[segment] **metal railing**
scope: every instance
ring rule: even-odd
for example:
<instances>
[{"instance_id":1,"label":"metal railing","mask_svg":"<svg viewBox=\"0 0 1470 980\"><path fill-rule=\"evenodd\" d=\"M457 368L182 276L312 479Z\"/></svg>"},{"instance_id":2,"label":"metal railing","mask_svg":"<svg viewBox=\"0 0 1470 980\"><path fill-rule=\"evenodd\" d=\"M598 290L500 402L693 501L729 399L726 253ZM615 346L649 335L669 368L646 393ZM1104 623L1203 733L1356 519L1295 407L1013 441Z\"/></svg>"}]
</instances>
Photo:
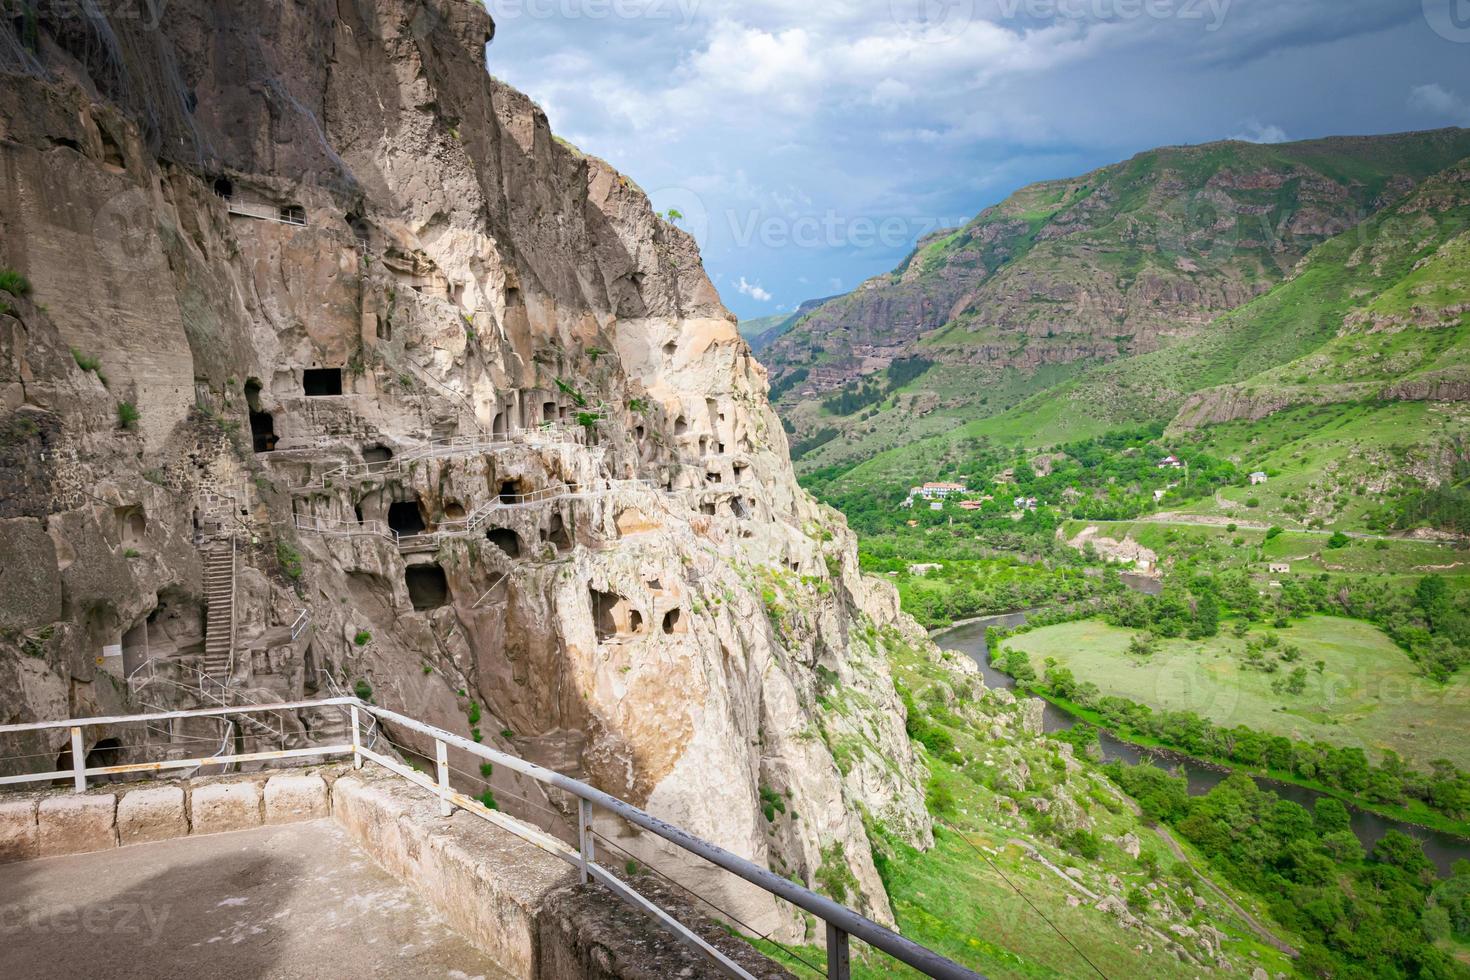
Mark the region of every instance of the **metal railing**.
<instances>
[{"instance_id":1,"label":"metal railing","mask_svg":"<svg viewBox=\"0 0 1470 980\"><path fill-rule=\"evenodd\" d=\"M511 430L505 433L487 437L483 435L456 436L423 444L404 451L387 460L356 463L345 462L325 470L307 483L291 486L292 493L303 493L328 489L332 481L401 475L413 465L425 460L473 455L526 445L553 444L577 445L572 427L557 423L535 427Z\"/></svg>"},{"instance_id":2,"label":"metal railing","mask_svg":"<svg viewBox=\"0 0 1470 980\"><path fill-rule=\"evenodd\" d=\"M434 530L410 533L399 532L377 519L360 521L300 514L293 518L294 529L328 536L347 537L369 536L385 538L401 549L431 546L442 540L478 534L496 513L564 499L571 500L591 499L616 493L641 490L662 494L668 494L653 480L607 480L599 486L568 484L515 495L502 494L483 504L465 518L438 523Z\"/></svg>"},{"instance_id":3,"label":"metal railing","mask_svg":"<svg viewBox=\"0 0 1470 980\"><path fill-rule=\"evenodd\" d=\"M7 725L0 725L0 736L60 729L70 730L72 770L0 777L0 786L72 778L76 792L86 792L88 777L284 759L350 755L357 770L370 761L437 796L441 816L448 817L458 808L494 824L576 867L584 883L595 881L655 920L729 976L755 980L745 969L596 862L594 815L599 808L823 920L826 926L828 978L849 980L849 937L854 937L928 976L948 980L974 980L980 975L878 924L848 908L578 780L351 696L317 700ZM86 766L82 732L87 728L183 718L245 715L262 711L293 711L328 706L344 706L350 715L350 744L95 767ZM451 787L448 748L452 747L571 795L578 800L578 846L575 850L563 841L504 814ZM434 740L436 771L432 778L364 744L362 723L365 713L379 724L388 723Z\"/></svg>"}]
</instances>

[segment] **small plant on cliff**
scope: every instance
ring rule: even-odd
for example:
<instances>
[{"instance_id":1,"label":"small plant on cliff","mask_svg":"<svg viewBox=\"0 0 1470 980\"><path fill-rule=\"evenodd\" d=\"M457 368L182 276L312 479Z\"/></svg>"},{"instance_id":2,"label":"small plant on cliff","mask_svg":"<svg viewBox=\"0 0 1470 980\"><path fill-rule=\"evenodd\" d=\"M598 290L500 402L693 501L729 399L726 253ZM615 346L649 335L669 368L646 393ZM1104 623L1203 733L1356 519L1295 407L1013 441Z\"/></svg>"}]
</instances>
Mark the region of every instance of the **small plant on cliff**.
<instances>
[{"instance_id":1,"label":"small plant on cliff","mask_svg":"<svg viewBox=\"0 0 1470 980\"><path fill-rule=\"evenodd\" d=\"M126 430L135 429L140 417L140 412L134 404L128 401L122 401L117 404L117 415L119 427Z\"/></svg>"},{"instance_id":2,"label":"small plant on cliff","mask_svg":"<svg viewBox=\"0 0 1470 980\"><path fill-rule=\"evenodd\" d=\"M786 809L784 800L778 793L765 786L760 786L759 791L761 802L761 809L768 822L774 822L777 813L785 813Z\"/></svg>"},{"instance_id":3,"label":"small plant on cliff","mask_svg":"<svg viewBox=\"0 0 1470 980\"><path fill-rule=\"evenodd\" d=\"M15 296L26 296L31 293L32 287L28 279L11 268L0 268L0 291L7 292Z\"/></svg>"},{"instance_id":4,"label":"small plant on cliff","mask_svg":"<svg viewBox=\"0 0 1470 980\"><path fill-rule=\"evenodd\" d=\"M488 790L478 796L477 798L481 804L490 810L499 810L498 804L492 792Z\"/></svg>"},{"instance_id":5,"label":"small plant on cliff","mask_svg":"<svg viewBox=\"0 0 1470 980\"><path fill-rule=\"evenodd\" d=\"M508 740L513 740L515 736L514 730L507 729L503 729L500 734L503 739Z\"/></svg>"},{"instance_id":6,"label":"small plant on cliff","mask_svg":"<svg viewBox=\"0 0 1470 980\"><path fill-rule=\"evenodd\" d=\"M283 574L294 581L301 578L304 569L302 557L290 544L284 541L278 541L276 545L276 556Z\"/></svg>"},{"instance_id":7,"label":"small plant on cliff","mask_svg":"<svg viewBox=\"0 0 1470 980\"><path fill-rule=\"evenodd\" d=\"M367 630L358 630L354 637L354 642L357 647L364 647L373 639L371 632Z\"/></svg>"},{"instance_id":8,"label":"small plant on cliff","mask_svg":"<svg viewBox=\"0 0 1470 980\"><path fill-rule=\"evenodd\" d=\"M373 694L373 689L370 683L365 679L359 679L354 685L354 694L360 701L371 701Z\"/></svg>"},{"instance_id":9,"label":"small plant on cliff","mask_svg":"<svg viewBox=\"0 0 1470 980\"><path fill-rule=\"evenodd\" d=\"M815 883L831 898L839 903L846 904L850 895L857 895L860 890L856 879L846 860L844 845L839 842L821 849L821 863L814 876Z\"/></svg>"},{"instance_id":10,"label":"small plant on cliff","mask_svg":"<svg viewBox=\"0 0 1470 980\"><path fill-rule=\"evenodd\" d=\"M493 764L488 762L481 763L479 768L481 775L484 779L489 779L493 773Z\"/></svg>"},{"instance_id":11,"label":"small plant on cliff","mask_svg":"<svg viewBox=\"0 0 1470 980\"><path fill-rule=\"evenodd\" d=\"M603 416L599 413L582 411L577 413L576 418L578 425L590 429L594 427L602 420Z\"/></svg>"},{"instance_id":12,"label":"small plant on cliff","mask_svg":"<svg viewBox=\"0 0 1470 980\"><path fill-rule=\"evenodd\" d=\"M101 377L101 364L100 357L86 354L77 348L71 348L71 352L78 367L84 371L96 373Z\"/></svg>"},{"instance_id":13,"label":"small plant on cliff","mask_svg":"<svg viewBox=\"0 0 1470 980\"><path fill-rule=\"evenodd\" d=\"M585 408L588 402L585 396L576 388L562 378L553 379L559 390L573 399L574 404L579 408Z\"/></svg>"},{"instance_id":14,"label":"small plant on cliff","mask_svg":"<svg viewBox=\"0 0 1470 980\"><path fill-rule=\"evenodd\" d=\"M684 215L676 209L672 208L663 213L663 217L670 222L675 222L683 219Z\"/></svg>"},{"instance_id":15,"label":"small plant on cliff","mask_svg":"<svg viewBox=\"0 0 1470 980\"><path fill-rule=\"evenodd\" d=\"M467 720L471 726L478 725L482 717L482 711L480 705L475 701L471 701L467 713Z\"/></svg>"}]
</instances>

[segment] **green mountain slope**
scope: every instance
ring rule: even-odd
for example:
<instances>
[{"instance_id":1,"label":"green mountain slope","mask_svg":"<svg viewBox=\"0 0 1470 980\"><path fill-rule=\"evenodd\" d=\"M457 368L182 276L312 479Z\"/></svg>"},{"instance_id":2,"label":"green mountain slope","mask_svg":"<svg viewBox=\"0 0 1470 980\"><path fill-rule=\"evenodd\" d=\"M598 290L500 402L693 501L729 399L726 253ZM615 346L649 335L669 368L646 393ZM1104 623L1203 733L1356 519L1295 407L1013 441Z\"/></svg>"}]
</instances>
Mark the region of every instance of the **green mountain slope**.
<instances>
[{"instance_id":1,"label":"green mountain slope","mask_svg":"<svg viewBox=\"0 0 1470 980\"><path fill-rule=\"evenodd\" d=\"M761 356L771 366L778 402L799 446L818 443L803 456L804 468L849 463L956 426L1005 438L1063 437L1112 423L1158 416L1158 390L1177 408L1186 392L1242 379L1316 349L1343 301L1319 299L1309 282L1270 316L1219 334L1227 313L1270 298L1278 285L1302 279L1307 255L1411 198L1422 182L1470 154L1470 130L1445 130L1385 137L1344 138L1271 146L1235 143L1160 149L1082 177L1027 187L957 231L926 241L898 270L807 314ZM1078 387L1070 403L1083 405L1092 418L1039 426L1010 424L1007 413L1061 415L1052 391L1029 407L1025 397L1075 377ZM883 383L880 372L893 361L919 357L932 363L927 373L900 386ZM1089 381L1099 363L1136 360L1148 371L1141 387L1126 375ZM1339 276L1352 257L1348 234L1335 246L1345 253L1314 276ZM854 413L851 398L833 405L833 393L858 391L866 383L868 396ZM1403 214L1385 234L1414 235L1414 222ZM1217 347L1172 354L1204 338ZM1157 376L1150 354L1179 378Z\"/></svg>"}]
</instances>

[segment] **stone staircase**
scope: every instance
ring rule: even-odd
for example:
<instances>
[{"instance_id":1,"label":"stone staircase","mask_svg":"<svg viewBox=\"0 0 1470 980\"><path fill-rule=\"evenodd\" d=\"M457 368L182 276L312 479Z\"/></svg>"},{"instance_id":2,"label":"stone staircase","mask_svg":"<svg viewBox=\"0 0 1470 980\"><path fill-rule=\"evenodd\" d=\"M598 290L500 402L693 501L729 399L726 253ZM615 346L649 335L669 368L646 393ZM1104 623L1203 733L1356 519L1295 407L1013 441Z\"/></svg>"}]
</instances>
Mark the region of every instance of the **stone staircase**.
<instances>
[{"instance_id":1,"label":"stone staircase","mask_svg":"<svg viewBox=\"0 0 1470 980\"><path fill-rule=\"evenodd\" d=\"M217 541L203 553L204 565L204 588L207 605L205 647L202 661L204 673L209 677L222 683L228 682L234 648L235 572L235 556L234 539Z\"/></svg>"}]
</instances>

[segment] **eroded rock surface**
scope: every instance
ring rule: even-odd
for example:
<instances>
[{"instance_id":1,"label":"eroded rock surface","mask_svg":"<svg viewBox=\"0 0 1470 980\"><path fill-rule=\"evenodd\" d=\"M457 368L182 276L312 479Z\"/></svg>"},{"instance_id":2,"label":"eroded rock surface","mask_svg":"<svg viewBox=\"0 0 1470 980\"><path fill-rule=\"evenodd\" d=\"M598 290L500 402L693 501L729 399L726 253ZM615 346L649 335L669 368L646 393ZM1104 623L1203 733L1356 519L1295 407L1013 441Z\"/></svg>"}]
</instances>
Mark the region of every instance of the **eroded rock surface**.
<instances>
[{"instance_id":1,"label":"eroded rock surface","mask_svg":"<svg viewBox=\"0 0 1470 980\"><path fill-rule=\"evenodd\" d=\"M849 901L882 922L892 917L871 856L864 815L921 848L932 842L922 783L877 634L885 626L921 638L887 585L863 580L847 527L797 487L761 369L702 269L695 241L657 216L632 180L553 136L539 107L486 73L490 18L469 0L217 4L175 0L160 23L40 14L0 33L0 265L25 275L31 288L0 295L0 447L6 492L0 500L0 722L194 706L205 689L256 702L349 692L591 781L738 853L811 884L824 861L847 863L858 888ZM228 729L212 718L164 731L127 725L87 733L93 764L212 754L227 737L260 749L344 740L341 713L312 710ZM803 923L768 900L635 836L618 843L779 936L802 938ZM556 830L566 826L538 787L454 752L457 783ZM34 736L21 751L70 767L64 734ZM391 729L383 734L410 756L433 748ZM233 600L209 602L218 583L232 582Z\"/></svg>"}]
</instances>

